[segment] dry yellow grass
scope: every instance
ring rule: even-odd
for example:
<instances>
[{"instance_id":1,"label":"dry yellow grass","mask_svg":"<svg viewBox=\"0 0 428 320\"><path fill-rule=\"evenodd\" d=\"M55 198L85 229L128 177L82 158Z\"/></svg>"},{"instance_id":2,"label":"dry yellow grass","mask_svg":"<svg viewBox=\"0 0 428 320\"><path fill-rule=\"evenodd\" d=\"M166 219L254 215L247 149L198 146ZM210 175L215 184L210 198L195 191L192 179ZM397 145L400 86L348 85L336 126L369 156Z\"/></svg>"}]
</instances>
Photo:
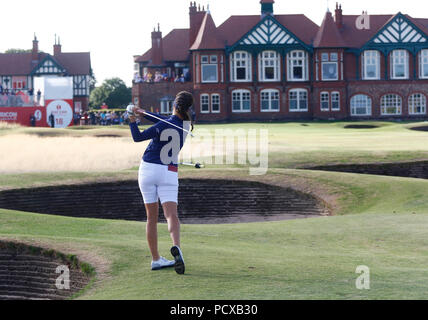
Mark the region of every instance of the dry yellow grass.
<instances>
[{"instance_id":1,"label":"dry yellow grass","mask_svg":"<svg viewBox=\"0 0 428 320\"><path fill-rule=\"evenodd\" d=\"M8 150L0 153L0 173L23 173L46 172L98 172L115 171L129 169L139 165L148 142L134 143L131 137L113 137L100 138L92 136L66 136L52 137L41 135L20 134L16 133L0 136L0 150ZM211 156L211 152L206 150L206 144L204 140L193 139L183 151L182 155L189 153L191 148L197 154L198 161L204 157ZM192 159L184 158L183 160L192 161Z\"/></svg>"},{"instance_id":2,"label":"dry yellow grass","mask_svg":"<svg viewBox=\"0 0 428 320\"><path fill-rule=\"evenodd\" d=\"M136 144L129 138L106 138L84 137L79 138L69 137L40 137L32 135L9 135L0 137L0 150L8 150L0 153L0 173L7 173L51 172L90 171L107 171L127 169L138 165L147 143Z\"/></svg>"}]
</instances>

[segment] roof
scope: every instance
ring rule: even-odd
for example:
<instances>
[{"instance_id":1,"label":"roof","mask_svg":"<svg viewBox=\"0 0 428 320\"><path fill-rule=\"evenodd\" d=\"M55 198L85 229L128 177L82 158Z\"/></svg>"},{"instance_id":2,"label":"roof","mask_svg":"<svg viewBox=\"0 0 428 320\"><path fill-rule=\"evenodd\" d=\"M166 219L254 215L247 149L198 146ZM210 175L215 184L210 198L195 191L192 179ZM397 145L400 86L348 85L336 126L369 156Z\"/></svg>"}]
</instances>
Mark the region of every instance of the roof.
<instances>
[{"instance_id":1,"label":"roof","mask_svg":"<svg viewBox=\"0 0 428 320\"><path fill-rule=\"evenodd\" d=\"M359 15L342 15L343 25L339 30L331 13L327 12L321 26L319 26L303 14L271 15L276 20L305 44L317 48L361 48L378 34L381 29L391 21L398 14L370 15L370 29L358 30L355 23ZM194 44L189 44L189 29L175 29L163 38L164 56L164 61L187 61L189 57L189 50L216 49L223 49L228 46L233 46L261 21L260 15L253 15L231 16L216 28L210 14L206 14ZM414 18L404 15L408 19L423 32L428 35L428 19ZM151 62L151 49L143 55L136 58L136 62ZM273 0L261 0L261 3L273 3Z\"/></svg>"},{"instance_id":2,"label":"roof","mask_svg":"<svg viewBox=\"0 0 428 320\"><path fill-rule=\"evenodd\" d=\"M274 3L274 0L261 0L260 3Z\"/></svg>"},{"instance_id":3,"label":"roof","mask_svg":"<svg viewBox=\"0 0 428 320\"><path fill-rule=\"evenodd\" d=\"M62 53L54 57L55 60L67 70L70 75L89 75L91 72L91 67L90 52L81 52L79 53Z\"/></svg>"},{"instance_id":4,"label":"roof","mask_svg":"<svg viewBox=\"0 0 428 320\"><path fill-rule=\"evenodd\" d=\"M32 53L24 53L0 54L0 75L22 75L29 75L39 63L48 57L50 57L55 61L66 69L70 75L88 75L91 73L90 52L78 53L62 53L55 57L49 54L40 52L38 55L39 59L37 63L32 62Z\"/></svg>"},{"instance_id":5,"label":"roof","mask_svg":"<svg viewBox=\"0 0 428 320\"><path fill-rule=\"evenodd\" d=\"M189 29L174 29L163 38L163 55L164 61L187 61L189 58ZM149 62L151 59L151 49L150 49L142 55L136 58L135 62Z\"/></svg>"},{"instance_id":6,"label":"roof","mask_svg":"<svg viewBox=\"0 0 428 320\"><path fill-rule=\"evenodd\" d=\"M248 15L246 16L232 16L221 25L218 28L218 34L223 36L223 41L229 46L234 44L260 22L260 15ZM311 45L320 27L303 14L294 14L292 15L274 15L273 17L281 24L306 44Z\"/></svg>"},{"instance_id":7,"label":"roof","mask_svg":"<svg viewBox=\"0 0 428 320\"><path fill-rule=\"evenodd\" d=\"M367 29L361 30L357 29L355 21L360 16L356 15L343 15L343 28L340 29L340 33L345 42L347 47L354 48L359 48L363 46L379 32L381 28L391 20L395 15L370 15L370 29L366 30Z\"/></svg>"},{"instance_id":8,"label":"roof","mask_svg":"<svg viewBox=\"0 0 428 320\"><path fill-rule=\"evenodd\" d=\"M332 16L331 12L327 12L324 19L322 24L315 38L313 45L316 48L341 48L346 47L345 43Z\"/></svg>"},{"instance_id":9,"label":"roof","mask_svg":"<svg viewBox=\"0 0 428 320\"><path fill-rule=\"evenodd\" d=\"M220 39L219 35L211 14L207 12L204 17L198 34L194 43L190 49L191 50L214 49L224 49L225 45Z\"/></svg>"}]
</instances>

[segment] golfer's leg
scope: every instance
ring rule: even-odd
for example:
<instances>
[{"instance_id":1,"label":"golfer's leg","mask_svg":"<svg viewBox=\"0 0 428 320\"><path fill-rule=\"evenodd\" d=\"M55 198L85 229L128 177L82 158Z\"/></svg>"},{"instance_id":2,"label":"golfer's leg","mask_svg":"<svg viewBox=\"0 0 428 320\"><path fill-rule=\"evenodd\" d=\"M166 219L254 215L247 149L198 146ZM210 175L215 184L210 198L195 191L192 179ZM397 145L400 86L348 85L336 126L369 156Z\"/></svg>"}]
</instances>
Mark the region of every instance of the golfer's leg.
<instances>
[{"instance_id":1,"label":"golfer's leg","mask_svg":"<svg viewBox=\"0 0 428 320\"><path fill-rule=\"evenodd\" d=\"M167 219L168 225L168 229L174 246L176 246L180 247L180 222L178 217L177 208L177 203L173 202L167 202L163 204L162 205L165 217Z\"/></svg>"},{"instance_id":2,"label":"golfer's leg","mask_svg":"<svg viewBox=\"0 0 428 320\"><path fill-rule=\"evenodd\" d=\"M160 257L158 250L158 238L157 227L158 221L159 203L153 203L151 204L145 204L147 214L146 235L149 248L151 252L152 257L152 261L159 261Z\"/></svg>"}]
</instances>

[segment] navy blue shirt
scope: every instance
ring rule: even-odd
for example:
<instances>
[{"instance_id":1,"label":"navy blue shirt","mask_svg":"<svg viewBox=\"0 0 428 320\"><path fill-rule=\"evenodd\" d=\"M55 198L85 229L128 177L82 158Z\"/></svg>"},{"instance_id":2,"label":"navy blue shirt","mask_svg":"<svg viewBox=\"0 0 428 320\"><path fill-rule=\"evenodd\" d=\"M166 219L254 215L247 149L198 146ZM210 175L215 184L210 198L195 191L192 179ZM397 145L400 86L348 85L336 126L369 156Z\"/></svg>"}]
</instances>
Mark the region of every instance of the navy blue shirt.
<instances>
[{"instance_id":1,"label":"navy blue shirt","mask_svg":"<svg viewBox=\"0 0 428 320\"><path fill-rule=\"evenodd\" d=\"M140 142L152 139L143 156L145 162L164 165L171 165L178 166L178 153L182 148L187 135L184 131L166 123L149 116L145 115L146 119L155 123L153 126L141 132L136 123L129 123L133 139L136 142ZM183 120L176 116L165 117L158 114L146 112L153 115L179 127L183 129ZM168 151L168 155L172 160L168 163L164 163L161 159L161 152L164 147L171 142L171 146L166 147ZM166 141L161 141L162 132L168 129L163 140ZM176 141L172 142L174 136ZM176 132L170 131L169 130L173 130ZM173 147L172 145L176 143Z\"/></svg>"}]
</instances>

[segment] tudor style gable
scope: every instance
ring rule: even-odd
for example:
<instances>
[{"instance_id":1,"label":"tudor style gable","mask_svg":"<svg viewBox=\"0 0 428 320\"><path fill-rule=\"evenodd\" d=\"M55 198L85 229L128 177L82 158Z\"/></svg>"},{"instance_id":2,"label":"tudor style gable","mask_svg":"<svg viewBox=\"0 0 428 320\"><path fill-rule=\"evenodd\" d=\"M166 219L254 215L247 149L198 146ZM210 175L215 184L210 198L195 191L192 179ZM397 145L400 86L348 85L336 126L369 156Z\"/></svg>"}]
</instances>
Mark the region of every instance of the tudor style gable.
<instances>
[{"instance_id":1,"label":"tudor style gable","mask_svg":"<svg viewBox=\"0 0 428 320\"><path fill-rule=\"evenodd\" d=\"M271 16L266 16L266 18L264 19L247 34L241 39L237 42L241 45L276 45L293 44L297 44L299 41L295 36L284 27L280 24Z\"/></svg>"},{"instance_id":2,"label":"tudor style gable","mask_svg":"<svg viewBox=\"0 0 428 320\"><path fill-rule=\"evenodd\" d=\"M403 14L399 13L388 22L369 42L368 44L375 45L385 45L408 44L428 44L428 36L422 31Z\"/></svg>"},{"instance_id":3,"label":"tudor style gable","mask_svg":"<svg viewBox=\"0 0 428 320\"><path fill-rule=\"evenodd\" d=\"M57 62L49 55L45 58L45 59L40 62L39 65L34 68L31 74L34 75L59 74L62 74L67 72L65 68L63 67Z\"/></svg>"}]
</instances>

